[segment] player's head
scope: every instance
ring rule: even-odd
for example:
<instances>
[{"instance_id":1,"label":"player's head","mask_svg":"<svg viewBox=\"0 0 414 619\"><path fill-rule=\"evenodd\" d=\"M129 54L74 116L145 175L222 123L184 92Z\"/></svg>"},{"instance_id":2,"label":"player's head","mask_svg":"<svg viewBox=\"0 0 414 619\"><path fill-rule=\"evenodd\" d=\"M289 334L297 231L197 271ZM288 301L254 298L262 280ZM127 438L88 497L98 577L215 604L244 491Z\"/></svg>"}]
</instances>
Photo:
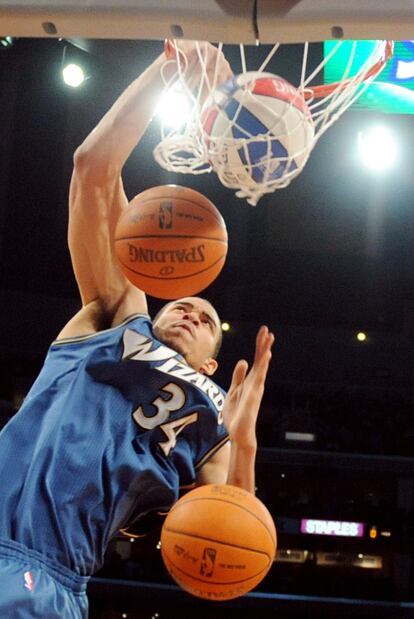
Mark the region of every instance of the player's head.
<instances>
[{"instance_id":1,"label":"player's head","mask_svg":"<svg viewBox=\"0 0 414 619\"><path fill-rule=\"evenodd\" d=\"M164 306L153 320L153 329L155 336L181 354L190 366L204 374L212 375L218 366L216 359L222 340L221 322L215 309L207 300L199 297L187 297L171 302Z\"/></svg>"}]
</instances>

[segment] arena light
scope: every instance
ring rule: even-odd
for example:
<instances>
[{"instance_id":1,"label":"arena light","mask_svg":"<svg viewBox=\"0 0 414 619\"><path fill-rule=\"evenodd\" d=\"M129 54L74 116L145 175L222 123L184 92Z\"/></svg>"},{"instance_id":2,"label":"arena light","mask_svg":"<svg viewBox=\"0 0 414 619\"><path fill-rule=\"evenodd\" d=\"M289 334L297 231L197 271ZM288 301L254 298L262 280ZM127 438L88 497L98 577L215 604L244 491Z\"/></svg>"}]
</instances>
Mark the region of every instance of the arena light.
<instances>
[{"instance_id":1,"label":"arena light","mask_svg":"<svg viewBox=\"0 0 414 619\"><path fill-rule=\"evenodd\" d=\"M309 556L309 550L292 549L294 550L286 549L277 549L275 561L279 563L292 563L303 564L308 560Z\"/></svg>"},{"instance_id":2,"label":"arena light","mask_svg":"<svg viewBox=\"0 0 414 619\"><path fill-rule=\"evenodd\" d=\"M289 441L308 442L315 442L316 438L316 435L312 433L302 432L294 432L288 431L286 432L285 433L285 440Z\"/></svg>"},{"instance_id":3,"label":"arena light","mask_svg":"<svg viewBox=\"0 0 414 619\"><path fill-rule=\"evenodd\" d=\"M357 558L353 561L353 566L358 568L380 570L383 566L383 561L381 556L374 556L363 554L359 554Z\"/></svg>"},{"instance_id":4,"label":"arena light","mask_svg":"<svg viewBox=\"0 0 414 619\"><path fill-rule=\"evenodd\" d=\"M316 565L321 566L336 566L342 568L347 567L369 569L376 569L374 570L382 569L383 565L383 561L381 556L363 555L357 555L349 553L339 552L316 552Z\"/></svg>"},{"instance_id":5,"label":"arena light","mask_svg":"<svg viewBox=\"0 0 414 619\"><path fill-rule=\"evenodd\" d=\"M226 332L230 331L231 327L229 323L227 322L223 322L221 325L222 331L225 332Z\"/></svg>"},{"instance_id":6,"label":"arena light","mask_svg":"<svg viewBox=\"0 0 414 619\"><path fill-rule=\"evenodd\" d=\"M67 85L75 88L80 86L85 80L85 75L83 69L78 64L70 63L63 68L62 71L63 80Z\"/></svg>"},{"instance_id":7,"label":"arena light","mask_svg":"<svg viewBox=\"0 0 414 619\"><path fill-rule=\"evenodd\" d=\"M358 132L358 146L360 157L366 167L373 171L384 171L392 167L397 158L397 145L394 137L390 131L384 126L374 126L367 130Z\"/></svg>"},{"instance_id":8,"label":"arena light","mask_svg":"<svg viewBox=\"0 0 414 619\"><path fill-rule=\"evenodd\" d=\"M13 38L10 36L3 36L5 37L0 37L0 49L9 49L13 44Z\"/></svg>"},{"instance_id":9,"label":"arena light","mask_svg":"<svg viewBox=\"0 0 414 619\"><path fill-rule=\"evenodd\" d=\"M362 332L358 332L356 336L356 337L359 342L363 342L366 341L367 337L366 333Z\"/></svg>"},{"instance_id":10,"label":"arena light","mask_svg":"<svg viewBox=\"0 0 414 619\"><path fill-rule=\"evenodd\" d=\"M188 98L182 91L175 87L165 92L162 96L157 106L156 113L164 125L172 129L177 129L187 121L190 113L190 103Z\"/></svg>"}]
</instances>

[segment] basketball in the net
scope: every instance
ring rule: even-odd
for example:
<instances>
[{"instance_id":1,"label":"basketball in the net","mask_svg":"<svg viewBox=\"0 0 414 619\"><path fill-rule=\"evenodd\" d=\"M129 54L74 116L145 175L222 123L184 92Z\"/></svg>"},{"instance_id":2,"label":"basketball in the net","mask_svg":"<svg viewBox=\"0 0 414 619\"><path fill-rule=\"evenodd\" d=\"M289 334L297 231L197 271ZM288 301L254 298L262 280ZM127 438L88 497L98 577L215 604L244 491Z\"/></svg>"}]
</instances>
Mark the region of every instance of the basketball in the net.
<instances>
[{"instance_id":1,"label":"basketball in the net","mask_svg":"<svg viewBox=\"0 0 414 619\"><path fill-rule=\"evenodd\" d=\"M122 213L115 230L115 252L122 270L126 277L136 286L150 295L163 299L170 299L197 294L208 286L219 274L224 264L227 252L227 232L224 219L212 202L200 193L192 189L175 185L164 185L155 187L142 192L134 198Z\"/></svg>"},{"instance_id":2,"label":"basketball in the net","mask_svg":"<svg viewBox=\"0 0 414 619\"><path fill-rule=\"evenodd\" d=\"M215 601L226 600L241 596L255 587L266 575L273 563L276 551L276 529L270 513L261 501L252 494L231 485L205 485L188 493L176 503L168 514L161 531L161 551L164 562L171 576L184 590L198 597Z\"/></svg>"},{"instance_id":3,"label":"basketball in the net","mask_svg":"<svg viewBox=\"0 0 414 619\"><path fill-rule=\"evenodd\" d=\"M269 73L247 72L236 76L216 89L207 100L203 108L201 119L207 143L218 152L224 144L225 152L226 166L233 171L234 177L244 182L262 183L281 178L288 173L293 175L300 172L307 160L314 142L314 125L310 110L299 90L283 78Z\"/></svg>"}]
</instances>

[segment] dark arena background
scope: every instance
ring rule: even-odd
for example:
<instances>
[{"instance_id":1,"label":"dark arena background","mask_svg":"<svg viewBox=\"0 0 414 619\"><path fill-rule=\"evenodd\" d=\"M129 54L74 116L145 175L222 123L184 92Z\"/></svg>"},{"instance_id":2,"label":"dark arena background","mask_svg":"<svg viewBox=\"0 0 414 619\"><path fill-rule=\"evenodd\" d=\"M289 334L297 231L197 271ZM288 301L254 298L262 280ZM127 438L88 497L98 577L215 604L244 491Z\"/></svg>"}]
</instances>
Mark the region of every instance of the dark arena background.
<instances>
[{"instance_id":1,"label":"dark arena background","mask_svg":"<svg viewBox=\"0 0 414 619\"><path fill-rule=\"evenodd\" d=\"M159 548L160 518L145 537L130 539L120 534L110 545L103 569L92 580L89 591L92 619L248 618L313 619L349 617L403 619L414 616L414 341L414 235L413 116L351 108L320 140L302 174L287 188L262 198L254 208L220 185L215 175L180 176L164 171L153 161L152 152L159 138L158 120L154 121L123 172L128 197L152 186L175 182L198 189L216 204L226 221L229 233L229 256L221 274L205 293L231 328L225 334L217 382L227 387L235 361L252 350L257 325L266 323L278 336L258 427L257 495L271 511L279 533L277 558L267 577L253 592L237 600L213 604L196 599L176 588L163 566ZM73 152L128 83L162 50L161 42L71 40L18 38L3 39L0 48L0 319L0 412L2 425L16 412L40 368L50 342L80 305L67 247L67 199ZM377 122L387 126L398 142L399 152L394 168L375 173L364 167L357 155L357 135ZM61 79L63 55L85 64L88 78L80 88L68 88ZM162 303L150 299L152 316ZM227 46L230 60L234 50Z\"/></svg>"}]
</instances>

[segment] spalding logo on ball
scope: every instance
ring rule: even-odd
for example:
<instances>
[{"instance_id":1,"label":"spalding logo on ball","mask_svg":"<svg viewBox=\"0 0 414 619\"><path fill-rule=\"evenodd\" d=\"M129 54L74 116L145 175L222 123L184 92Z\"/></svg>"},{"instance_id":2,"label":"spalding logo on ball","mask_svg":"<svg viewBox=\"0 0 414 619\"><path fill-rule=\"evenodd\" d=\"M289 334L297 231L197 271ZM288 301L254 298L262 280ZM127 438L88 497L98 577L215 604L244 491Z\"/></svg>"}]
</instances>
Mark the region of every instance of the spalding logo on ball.
<instances>
[{"instance_id":1,"label":"spalding logo on ball","mask_svg":"<svg viewBox=\"0 0 414 619\"><path fill-rule=\"evenodd\" d=\"M124 274L134 285L150 295L163 299L172 299L197 294L208 286L218 275L223 267L227 252L227 231L223 217L211 201L195 190L175 185L165 185L149 189L137 195L122 213L115 231L115 251Z\"/></svg>"},{"instance_id":2,"label":"spalding logo on ball","mask_svg":"<svg viewBox=\"0 0 414 619\"><path fill-rule=\"evenodd\" d=\"M186 591L196 596L214 601L226 600L238 597L249 591L262 581L272 566L276 552L276 530L272 517L263 503L252 494L237 487L229 485L206 485L195 489L177 501L167 516L161 532L161 551L164 562L173 579Z\"/></svg>"}]
</instances>

